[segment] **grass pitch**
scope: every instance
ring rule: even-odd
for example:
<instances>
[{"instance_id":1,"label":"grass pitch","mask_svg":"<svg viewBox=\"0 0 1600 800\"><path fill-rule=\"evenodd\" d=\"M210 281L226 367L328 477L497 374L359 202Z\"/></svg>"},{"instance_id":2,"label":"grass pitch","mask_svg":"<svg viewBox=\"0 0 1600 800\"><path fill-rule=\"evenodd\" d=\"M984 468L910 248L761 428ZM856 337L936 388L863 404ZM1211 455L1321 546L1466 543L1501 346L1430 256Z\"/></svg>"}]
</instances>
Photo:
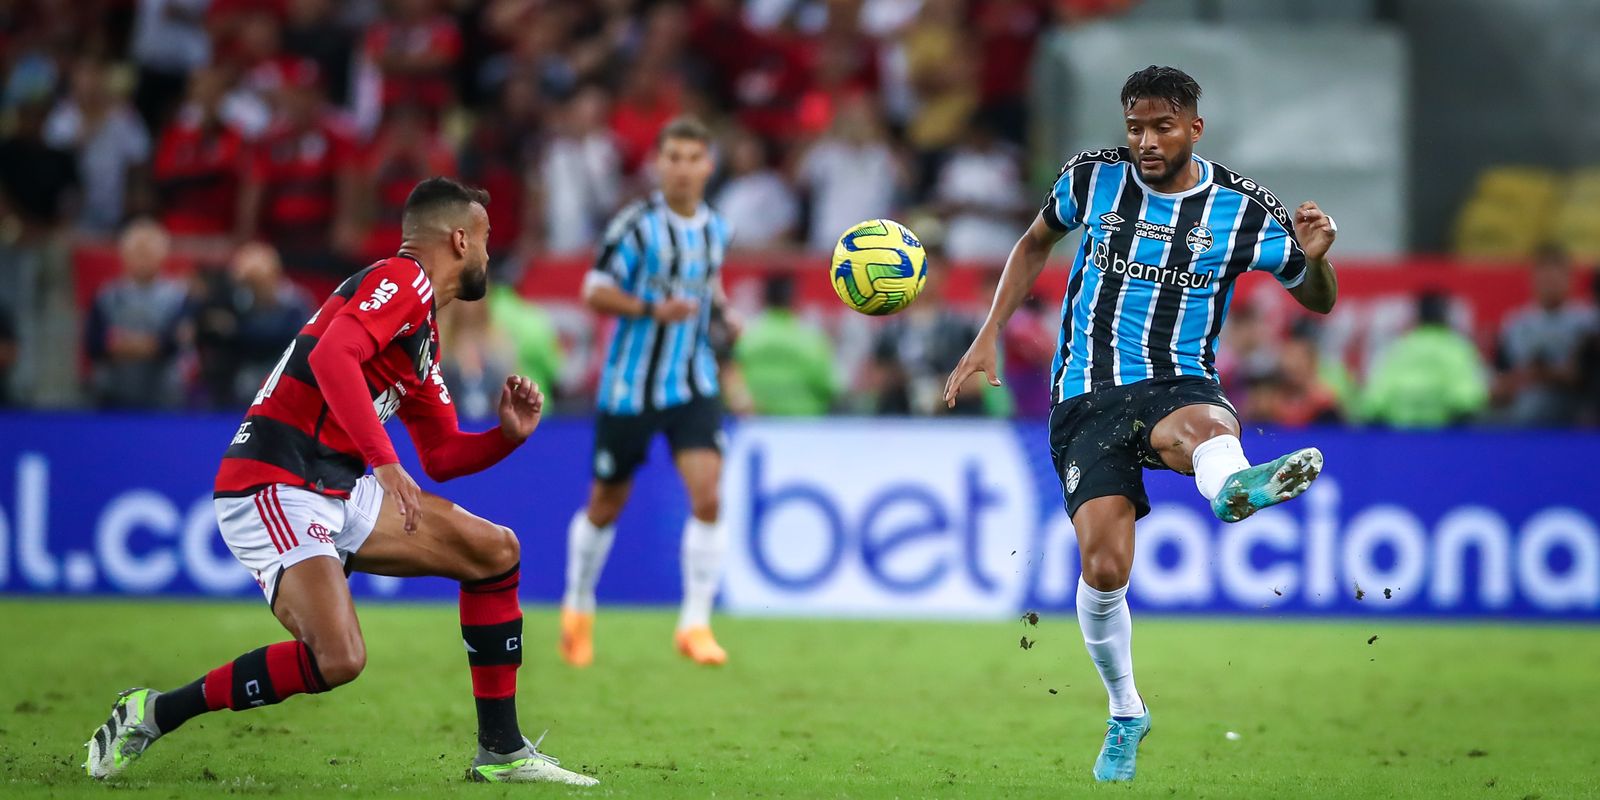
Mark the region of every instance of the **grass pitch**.
<instances>
[{"instance_id":1,"label":"grass pitch","mask_svg":"<svg viewBox=\"0 0 1600 800\"><path fill-rule=\"evenodd\" d=\"M719 619L718 632L733 661L722 670L696 668L671 649L671 613L601 610L595 667L575 672L556 660L554 609L529 608L520 707L525 732L551 731L544 748L603 781L599 788L481 786L462 781L475 731L466 665L452 606L367 605L361 611L369 647L369 669L353 686L263 710L207 715L160 742L115 787L95 785L81 772L82 744L104 718L116 691L137 684L168 688L283 634L259 603L0 602L0 795L8 797L463 796L903 798L948 797L1413 798L1543 799L1600 796L1600 720L1594 698L1600 667L1600 631L1576 627L1424 625L1386 621L1337 622L1138 619L1134 646L1140 685L1155 714L1155 730L1141 752L1139 778L1132 786L1095 786L1088 772L1103 732L1104 696L1070 617L1045 617L1036 625Z\"/></svg>"}]
</instances>

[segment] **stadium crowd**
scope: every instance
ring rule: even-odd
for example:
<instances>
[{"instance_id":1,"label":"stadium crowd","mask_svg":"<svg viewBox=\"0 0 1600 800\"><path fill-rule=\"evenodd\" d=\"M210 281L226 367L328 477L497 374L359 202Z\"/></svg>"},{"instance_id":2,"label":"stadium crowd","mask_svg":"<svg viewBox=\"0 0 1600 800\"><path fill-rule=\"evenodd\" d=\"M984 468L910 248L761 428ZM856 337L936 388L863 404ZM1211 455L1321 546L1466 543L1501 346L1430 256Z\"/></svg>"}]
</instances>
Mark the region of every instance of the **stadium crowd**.
<instances>
[{"instance_id":1,"label":"stadium crowd","mask_svg":"<svg viewBox=\"0 0 1600 800\"><path fill-rule=\"evenodd\" d=\"M393 251L405 193L424 176L452 173L491 191L492 252L499 284L487 303L455 305L443 321L448 378L465 416L490 415L502 375L515 369L554 389L557 409L587 412L599 335L508 288L543 259L587 254L615 209L650 186L648 154L658 127L680 113L696 113L719 130L721 162L712 197L743 249L830 251L839 232L860 219L895 215L920 232L941 259L1000 263L1036 209L1044 166L1025 163L1030 61L1040 32L1124 10L1127 0L694 0L687 2L544 0L6 0L0 8L0 405L158 409L241 408L318 301L294 278L340 276ZM1507 322L1489 356L1454 321L1447 296L1418 297L1415 326L1353 375L1307 321L1283 328L1245 306L1230 320L1219 366L1225 386L1249 419L1291 425L1334 422L1426 427L1477 421L1534 425L1600 424L1600 324L1593 304L1567 296L1574 264L1553 248L1529 271L1536 302ZM877 327L800 307L792 276L770 277L725 358L731 407L747 414L937 414L944 375L970 342L982 310L943 302L937 278L911 310ZM1054 298L1038 298L1020 312L1005 335L1007 392L987 392L955 410L966 415L1045 415L1058 322ZM92 241L115 242L119 275L83 304L74 297L72 252ZM175 250L199 266L181 280L161 269Z\"/></svg>"}]
</instances>

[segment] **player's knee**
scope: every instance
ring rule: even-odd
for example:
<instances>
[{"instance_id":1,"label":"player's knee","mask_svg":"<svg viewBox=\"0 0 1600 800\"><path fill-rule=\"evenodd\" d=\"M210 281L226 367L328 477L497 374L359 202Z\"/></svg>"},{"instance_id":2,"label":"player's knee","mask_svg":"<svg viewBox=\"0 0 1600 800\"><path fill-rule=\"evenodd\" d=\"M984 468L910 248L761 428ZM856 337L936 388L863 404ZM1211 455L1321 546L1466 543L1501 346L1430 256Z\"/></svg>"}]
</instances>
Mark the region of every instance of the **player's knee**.
<instances>
[{"instance_id":1,"label":"player's knee","mask_svg":"<svg viewBox=\"0 0 1600 800\"><path fill-rule=\"evenodd\" d=\"M332 641L311 641L307 643L316 659L318 670L328 687L332 688L353 682L361 673L366 665L366 654L364 643L359 636L344 636Z\"/></svg>"},{"instance_id":2,"label":"player's knee","mask_svg":"<svg viewBox=\"0 0 1600 800\"><path fill-rule=\"evenodd\" d=\"M520 563L520 542L514 531L506 526L496 525L492 529L492 534L487 537L481 556L484 562L496 575L506 572Z\"/></svg>"},{"instance_id":3,"label":"player's knee","mask_svg":"<svg viewBox=\"0 0 1600 800\"><path fill-rule=\"evenodd\" d=\"M720 496L714 491L701 494L691 499L691 514L697 519L704 522L715 522L719 519L720 511Z\"/></svg>"},{"instance_id":4,"label":"player's knee","mask_svg":"<svg viewBox=\"0 0 1600 800\"><path fill-rule=\"evenodd\" d=\"M1094 552L1083 555L1082 576L1085 583L1098 591L1112 591L1127 584L1132 565L1118 554L1105 552Z\"/></svg>"}]
</instances>

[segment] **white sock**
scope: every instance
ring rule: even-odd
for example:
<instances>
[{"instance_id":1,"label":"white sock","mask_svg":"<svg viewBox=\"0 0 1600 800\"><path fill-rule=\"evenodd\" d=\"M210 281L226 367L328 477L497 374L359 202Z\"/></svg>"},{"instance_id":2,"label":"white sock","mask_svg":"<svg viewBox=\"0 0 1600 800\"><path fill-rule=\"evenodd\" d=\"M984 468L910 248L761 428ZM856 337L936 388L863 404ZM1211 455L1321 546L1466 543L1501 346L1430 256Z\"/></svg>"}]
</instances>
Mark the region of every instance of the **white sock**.
<instances>
[{"instance_id":1,"label":"white sock","mask_svg":"<svg viewBox=\"0 0 1600 800\"><path fill-rule=\"evenodd\" d=\"M562 601L562 606L584 613L593 613L596 608L596 586L612 545L615 533L615 524L597 528L588 518L585 510L580 509L569 524L566 586Z\"/></svg>"},{"instance_id":2,"label":"white sock","mask_svg":"<svg viewBox=\"0 0 1600 800\"><path fill-rule=\"evenodd\" d=\"M1244 454L1241 441L1237 436L1224 434L1205 441L1194 448L1191 457L1197 487L1206 500L1212 500L1220 493L1229 477L1238 472L1251 466Z\"/></svg>"},{"instance_id":3,"label":"white sock","mask_svg":"<svg viewBox=\"0 0 1600 800\"><path fill-rule=\"evenodd\" d=\"M685 525L682 542L681 557L683 580L683 598L678 629L709 625L714 600L721 578L723 559L727 544L723 528L719 523L702 521L690 516Z\"/></svg>"},{"instance_id":4,"label":"white sock","mask_svg":"<svg viewBox=\"0 0 1600 800\"><path fill-rule=\"evenodd\" d=\"M1086 646L1108 692L1111 716L1138 717L1146 711L1135 686L1131 651L1131 616L1125 597L1127 585L1111 591L1099 591L1087 585L1080 576L1076 598L1077 611Z\"/></svg>"}]
</instances>

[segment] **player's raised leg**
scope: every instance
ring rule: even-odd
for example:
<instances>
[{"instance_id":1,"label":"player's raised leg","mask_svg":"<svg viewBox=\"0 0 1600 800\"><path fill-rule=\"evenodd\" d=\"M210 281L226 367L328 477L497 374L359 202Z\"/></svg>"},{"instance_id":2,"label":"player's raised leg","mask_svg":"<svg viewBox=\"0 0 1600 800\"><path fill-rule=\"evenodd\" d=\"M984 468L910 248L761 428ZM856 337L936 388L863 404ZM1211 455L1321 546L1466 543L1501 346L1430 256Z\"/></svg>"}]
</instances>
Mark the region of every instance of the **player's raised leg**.
<instances>
[{"instance_id":1,"label":"player's raised leg","mask_svg":"<svg viewBox=\"0 0 1600 800\"><path fill-rule=\"evenodd\" d=\"M1113 495L1085 500L1071 517L1079 544L1082 571L1077 592L1077 612L1085 644L1108 692L1110 713L1104 741L1092 772L1099 781L1126 781L1134 778L1139 744L1149 731L1151 718L1134 683L1131 643L1133 623L1125 597L1133 561L1135 508L1128 497Z\"/></svg>"},{"instance_id":2,"label":"player's raised leg","mask_svg":"<svg viewBox=\"0 0 1600 800\"><path fill-rule=\"evenodd\" d=\"M682 654L700 664L719 665L726 663L728 656L712 635L710 620L727 547L726 534L720 522L720 481L722 458L718 450L708 447L690 447L675 452L675 461L689 494L691 513L685 524L681 548L681 561L683 580L683 597L675 639L677 647Z\"/></svg>"},{"instance_id":3,"label":"player's raised leg","mask_svg":"<svg viewBox=\"0 0 1600 800\"><path fill-rule=\"evenodd\" d=\"M445 499L423 491L415 532L405 532L405 521L392 498L385 497L372 533L350 559L353 570L398 577L436 576L460 582L459 607L462 637L467 652L478 719L478 754L467 771L470 779L493 782L557 782L588 786L597 783L593 778L560 768L557 760L539 752L523 735L518 724L516 708L517 671L522 662L523 618L519 603L520 547L513 531L478 517Z\"/></svg>"},{"instance_id":4,"label":"player's raised leg","mask_svg":"<svg viewBox=\"0 0 1600 800\"><path fill-rule=\"evenodd\" d=\"M1317 448L1304 448L1290 452L1264 464L1252 466L1244 455L1237 420L1229 409L1210 404L1197 404L1179 408L1158 422L1151 431L1151 444L1170 468L1181 473L1194 475L1198 490L1210 501L1214 515L1226 522L1237 522L1264 508L1293 499L1305 491L1321 472L1323 455Z\"/></svg>"},{"instance_id":5,"label":"player's raised leg","mask_svg":"<svg viewBox=\"0 0 1600 800\"><path fill-rule=\"evenodd\" d=\"M365 666L365 647L342 566L330 545L328 553L305 558L282 572L273 601L275 615L295 639L253 650L215 668L183 687L164 693L142 687L123 692L113 706L111 718L91 738L85 769L91 777L103 779L115 776L140 757L149 745L196 716L225 708L240 711L276 704L296 694L323 692L354 680Z\"/></svg>"},{"instance_id":6,"label":"player's raised leg","mask_svg":"<svg viewBox=\"0 0 1600 800\"><path fill-rule=\"evenodd\" d=\"M596 589L615 537L616 523L631 491L631 478L618 481L594 480L587 506L576 512L569 525L567 544L566 584L561 605L559 653L566 662L577 667L588 667L594 658L593 631L597 606Z\"/></svg>"}]
</instances>

